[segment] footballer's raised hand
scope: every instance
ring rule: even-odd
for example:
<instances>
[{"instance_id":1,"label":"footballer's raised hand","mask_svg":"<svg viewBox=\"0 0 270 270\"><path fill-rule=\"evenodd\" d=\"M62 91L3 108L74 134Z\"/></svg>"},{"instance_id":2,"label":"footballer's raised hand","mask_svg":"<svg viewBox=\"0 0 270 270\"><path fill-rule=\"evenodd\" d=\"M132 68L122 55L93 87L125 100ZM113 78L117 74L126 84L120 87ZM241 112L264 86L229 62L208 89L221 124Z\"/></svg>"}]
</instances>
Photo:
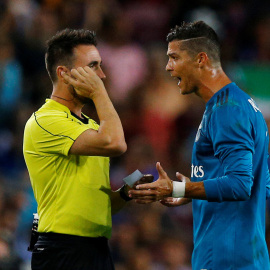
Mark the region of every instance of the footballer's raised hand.
<instances>
[{"instance_id":1,"label":"footballer's raised hand","mask_svg":"<svg viewBox=\"0 0 270 270\"><path fill-rule=\"evenodd\" d=\"M81 96L93 99L98 92L106 91L103 82L98 76L90 67L86 66L87 67L80 67L71 69L71 73L70 75L63 71L62 70L61 74L66 81L71 85L72 85L77 94Z\"/></svg>"},{"instance_id":2,"label":"footballer's raised hand","mask_svg":"<svg viewBox=\"0 0 270 270\"><path fill-rule=\"evenodd\" d=\"M190 203L192 200L189 198L179 198L167 197L162 200L160 200L160 203L168 207L174 207L184 205ZM190 182L190 179L187 177L186 177L178 172L176 174L177 179L181 182Z\"/></svg>"}]
</instances>

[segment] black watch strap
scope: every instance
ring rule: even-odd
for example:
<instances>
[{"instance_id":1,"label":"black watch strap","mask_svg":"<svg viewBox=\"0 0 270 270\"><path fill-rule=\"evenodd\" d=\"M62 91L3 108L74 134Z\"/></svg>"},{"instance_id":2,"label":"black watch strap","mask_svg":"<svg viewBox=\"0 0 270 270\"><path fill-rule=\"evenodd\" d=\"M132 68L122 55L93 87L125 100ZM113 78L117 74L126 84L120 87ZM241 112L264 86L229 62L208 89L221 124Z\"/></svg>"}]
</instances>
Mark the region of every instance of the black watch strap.
<instances>
[{"instance_id":1,"label":"black watch strap","mask_svg":"<svg viewBox=\"0 0 270 270\"><path fill-rule=\"evenodd\" d=\"M126 184L122 186L119 191L121 198L125 200L125 201L129 201L133 199L131 198L126 194L127 186Z\"/></svg>"}]
</instances>

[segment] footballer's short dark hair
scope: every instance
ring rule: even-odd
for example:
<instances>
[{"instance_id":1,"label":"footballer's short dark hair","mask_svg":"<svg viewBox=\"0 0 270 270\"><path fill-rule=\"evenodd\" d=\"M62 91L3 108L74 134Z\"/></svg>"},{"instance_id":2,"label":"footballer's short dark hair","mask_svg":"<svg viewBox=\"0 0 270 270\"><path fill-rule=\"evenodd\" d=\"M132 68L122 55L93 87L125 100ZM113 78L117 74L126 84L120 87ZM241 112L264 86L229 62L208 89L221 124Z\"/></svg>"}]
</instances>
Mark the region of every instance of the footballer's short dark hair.
<instances>
[{"instance_id":1,"label":"footballer's short dark hair","mask_svg":"<svg viewBox=\"0 0 270 270\"><path fill-rule=\"evenodd\" d=\"M201 52L206 52L211 60L215 62L220 62L220 43L217 35L215 31L208 25L202 21L197 21L192 23L183 22L180 26L177 25L173 28L172 28L167 36L167 42L171 42L177 40L182 41L186 41L181 43L181 49L186 50L192 55L196 55Z\"/></svg>"},{"instance_id":2,"label":"footballer's short dark hair","mask_svg":"<svg viewBox=\"0 0 270 270\"><path fill-rule=\"evenodd\" d=\"M81 45L92 45L96 46L97 44L96 36L95 32L89 30L83 29L63 29L65 30L58 31L52 38L47 41L47 47L45 57L46 68L51 79L53 83L57 80L56 71L56 67L59 65L64 65L70 68L72 64L73 60L73 50L76 46Z\"/></svg>"}]
</instances>

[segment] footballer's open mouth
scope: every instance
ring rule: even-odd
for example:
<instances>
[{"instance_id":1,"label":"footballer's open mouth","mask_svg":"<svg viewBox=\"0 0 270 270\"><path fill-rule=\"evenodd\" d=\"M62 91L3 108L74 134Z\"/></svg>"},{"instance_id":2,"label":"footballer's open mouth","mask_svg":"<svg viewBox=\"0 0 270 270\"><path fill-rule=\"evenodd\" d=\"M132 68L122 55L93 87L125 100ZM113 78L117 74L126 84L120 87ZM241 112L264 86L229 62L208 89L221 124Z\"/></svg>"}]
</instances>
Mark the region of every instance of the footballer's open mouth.
<instances>
[{"instance_id":1,"label":"footballer's open mouth","mask_svg":"<svg viewBox=\"0 0 270 270\"><path fill-rule=\"evenodd\" d=\"M173 76L175 77L172 77L176 80L178 80L178 84L177 85L179 86L181 82L182 78L180 77Z\"/></svg>"}]
</instances>

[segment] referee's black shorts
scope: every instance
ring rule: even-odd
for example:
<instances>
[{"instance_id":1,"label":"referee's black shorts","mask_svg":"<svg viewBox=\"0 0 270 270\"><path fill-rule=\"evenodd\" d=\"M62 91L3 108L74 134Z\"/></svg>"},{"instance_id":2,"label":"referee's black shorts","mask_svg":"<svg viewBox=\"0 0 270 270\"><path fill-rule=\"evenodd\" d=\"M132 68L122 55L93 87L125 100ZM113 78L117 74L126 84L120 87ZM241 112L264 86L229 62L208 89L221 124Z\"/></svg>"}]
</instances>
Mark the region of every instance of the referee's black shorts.
<instances>
[{"instance_id":1,"label":"referee's black shorts","mask_svg":"<svg viewBox=\"0 0 270 270\"><path fill-rule=\"evenodd\" d=\"M103 237L96 238L84 237L52 233L40 233L37 243L35 245L32 255L32 260L31 262L32 270L114 270L114 266L108 244L108 239Z\"/></svg>"}]
</instances>

